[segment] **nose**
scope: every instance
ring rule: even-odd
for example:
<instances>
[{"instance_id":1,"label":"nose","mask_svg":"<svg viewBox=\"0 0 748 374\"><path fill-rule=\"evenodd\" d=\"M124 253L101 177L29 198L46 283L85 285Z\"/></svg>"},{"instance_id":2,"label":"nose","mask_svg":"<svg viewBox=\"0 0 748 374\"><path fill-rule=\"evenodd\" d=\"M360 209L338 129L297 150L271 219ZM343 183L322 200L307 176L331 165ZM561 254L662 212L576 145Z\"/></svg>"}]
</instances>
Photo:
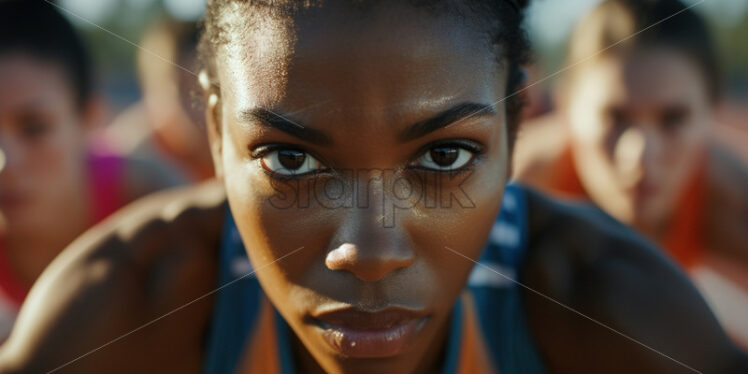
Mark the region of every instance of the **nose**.
<instances>
[{"instance_id":1,"label":"nose","mask_svg":"<svg viewBox=\"0 0 748 374\"><path fill-rule=\"evenodd\" d=\"M364 207L358 206L348 209L344 221L339 227L335 240L339 245L326 255L325 264L329 269L349 272L361 280L367 282L377 281L399 269L407 268L415 262L415 254L412 249L405 229L402 225L403 219L397 219L394 225L384 225L384 206L388 200L383 197L387 195L383 190L384 183L374 183L370 185L373 199L366 199L367 203ZM360 183L369 183L365 181Z\"/></svg>"},{"instance_id":2,"label":"nose","mask_svg":"<svg viewBox=\"0 0 748 374\"><path fill-rule=\"evenodd\" d=\"M636 126L631 126L620 136L616 150L616 160L621 170L628 174L636 174L641 177L653 166L653 162L657 155L659 146L657 136L650 130Z\"/></svg>"}]
</instances>

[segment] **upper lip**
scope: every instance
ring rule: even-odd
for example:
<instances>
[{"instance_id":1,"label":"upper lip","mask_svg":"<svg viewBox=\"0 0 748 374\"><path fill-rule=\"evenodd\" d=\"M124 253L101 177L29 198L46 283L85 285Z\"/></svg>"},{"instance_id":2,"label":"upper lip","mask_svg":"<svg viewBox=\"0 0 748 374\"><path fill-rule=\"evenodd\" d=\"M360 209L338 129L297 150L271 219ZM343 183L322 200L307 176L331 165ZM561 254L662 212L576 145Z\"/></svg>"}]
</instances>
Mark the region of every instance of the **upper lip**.
<instances>
[{"instance_id":1,"label":"upper lip","mask_svg":"<svg viewBox=\"0 0 748 374\"><path fill-rule=\"evenodd\" d=\"M391 328L406 323L415 319L419 319L427 316L428 312L424 310L414 309L396 306L392 306L374 311L369 311L354 307L343 307L319 313L313 314L312 317L326 325L338 326L358 330L382 330Z\"/></svg>"}]
</instances>

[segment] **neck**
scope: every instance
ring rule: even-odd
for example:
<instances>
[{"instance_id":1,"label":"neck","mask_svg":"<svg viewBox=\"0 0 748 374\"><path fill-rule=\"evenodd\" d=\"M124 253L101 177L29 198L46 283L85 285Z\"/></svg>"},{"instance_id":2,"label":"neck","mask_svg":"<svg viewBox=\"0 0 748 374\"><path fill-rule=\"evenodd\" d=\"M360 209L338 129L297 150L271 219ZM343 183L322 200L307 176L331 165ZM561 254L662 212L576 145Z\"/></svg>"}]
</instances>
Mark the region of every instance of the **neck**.
<instances>
[{"instance_id":1,"label":"neck","mask_svg":"<svg viewBox=\"0 0 748 374\"><path fill-rule=\"evenodd\" d=\"M83 190L79 196L66 202L64 209L55 209L55 214L47 215L39 225L26 229L19 228L15 230L11 226L4 237L5 247L5 256L14 275L22 286L29 288L53 259L69 244L89 226L91 222L90 205Z\"/></svg>"}]
</instances>

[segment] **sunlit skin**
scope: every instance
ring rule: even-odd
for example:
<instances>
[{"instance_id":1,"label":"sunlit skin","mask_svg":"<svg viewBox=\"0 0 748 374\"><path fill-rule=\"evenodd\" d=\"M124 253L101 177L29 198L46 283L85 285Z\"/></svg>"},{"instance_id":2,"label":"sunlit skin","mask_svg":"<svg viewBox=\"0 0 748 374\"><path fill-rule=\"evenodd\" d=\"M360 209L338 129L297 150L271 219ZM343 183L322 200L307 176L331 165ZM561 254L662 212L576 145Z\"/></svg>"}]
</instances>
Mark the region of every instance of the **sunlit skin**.
<instances>
[{"instance_id":1,"label":"sunlit skin","mask_svg":"<svg viewBox=\"0 0 748 374\"><path fill-rule=\"evenodd\" d=\"M34 260L26 255L20 255L10 260L20 262L23 269L30 262L37 263L39 258L47 258L46 264L63 247L88 226L90 217L88 193L85 175L85 134L91 122L93 114L78 106L64 71L55 64L22 54L0 54L0 147L4 156L0 169L0 213L7 222L7 231L1 234L9 247L35 248ZM43 267L35 266L34 271L20 273L29 278L31 273L40 273ZM11 251L11 256L18 253ZM34 280L25 279L30 283Z\"/></svg>"},{"instance_id":2,"label":"sunlit skin","mask_svg":"<svg viewBox=\"0 0 748 374\"><path fill-rule=\"evenodd\" d=\"M78 239L54 262L36 284L8 342L0 348L0 373L39 373L60 368L78 373L203 372L206 336L214 309L219 248L227 206L231 209L263 291L292 328L296 368L302 373L440 373L449 314L474 264L444 247L477 259L499 210L509 164L504 106L493 104L505 95L505 70L486 39L487 27L462 17L410 7L400 2L375 2L361 10L333 2L304 10L281 23L270 17L254 17L240 7L223 15L239 26L215 57L219 76L206 93L208 131L219 180L145 198ZM683 366L621 335L630 336L706 372L745 372L748 359L734 348L686 278L645 242L590 207L561 204L527 190L527 256L519 281L531 291L523 293L527 322L549 372L578 373L684 372ZM332 308L351 307L370 312L393 306L416 311L427 321L403 348L395 352L339 350L330 345L312 321ZM346 170L366 171L376 168L427 190L458 194L461 188L475 205L428 207L429 197L389 216L381 201L403 203L394 189L375 171L358 173L343 190L367 198L374 203L334 209L324 193L291 195L312 183L333 180ZM474 149L456 178L435 179L434 156L453 151L465 156L464 149ZM309 207L272 205L276 196L308 198ZM487 109L468 119L459 109L466 106ZM462 113L464 120L443 114ZM600 325L620 329L620 335ZM501 334L505 331L481 331L486 334Z\"/></svg>"},{"instance_id":3,"label":"sunlit skin","mask_svg":"<svg viewBox=\"0 0 748 374\"><path fill-rule=\"evenodd\" d=\"M193 95L196 89L194 73L179 67L192 67L195 63L196 58L194 53L175 60L177 66L149 54L141 63L145 65L141 68L144 110L153 127L154 135L162 152L171 157L195 180L203 180L212 176L212 161L202 120L203 114L199 107L195 104ZM156 44L148 48L168 48L168 46Z\"/></svg>"},{"instance_id":4,"label":"sunlit skin","mask_svg":"<svg viewBox=\"0 0 748 374\"><path fill-rule=\"evenodd\" d=\"M622 56L604 57L588 64L575 73L568 100L569 133L577 172L586 191L597 204L621 221L635 226L654 239L658 239L667 226L678 199L704 157L708 142L709 123L712 119L712 101L708 94L703 76L697 65L679 52L662 48L641 50Z\"/></svg>"},{"instance_id":5,"label":"sunlit skin","mask_svg":"<svg viewBox=\"0 0 748 374\"><path fill-rule=\"evenodd\" d=\"M346 6L308 12L295 20L295 31L278 24L275 33L231 34L236 41L219 52L220 101L215 102L222 114L215 122L219 128L215 158L223 173L229 201L252 262L263 270L258 276L264 290L310 353L325 371L333 373L433 372L445 339L444 330L451 308L473 264L457 258L443 246L451 247L477 260L498 209L507 175L508 153L503 105L497 105L494 113L477 115L415 138L403 140L401 134L410 127L466 102L491 106L505 90L504 72L482 29L468 27L451 16L430 16L406 6L378 6L363 22L349 22L356 10ZM322 311L351 305L371 312L394 306L421 311L429 318L405 352L387 357L346 357L329 347L312 318ZM280 209L271 202L281 185L261 158L271 159L275 155L261 152L269 146L300 150L319 161L318 172L295 178L299 190L307 191L309 183L323 184L329 178L342 177L338 170L384 170L384 180L377 171L362 172L346 190L367 194L371 202L363 207L328 209L313 196L310 207ZM413 203L413 208L387 213L381 204L393 204L391 180L400 175L414 186L427 179L425 188L447 194L457 191L458 183L476 206L426 207L426 198ZM441 143L468 155L468 162L459 169L465 176L434 178L441 171L427 170L421 156ZM257 109L267 109L329 139L325 142L289 135L248 114ZM300 246L304 249L285 260L269 264ZM386 214L396 214L394 227L385 226ZM467 144L481 150L477 153L457 144Z\"/></svg>"}]
</instances>

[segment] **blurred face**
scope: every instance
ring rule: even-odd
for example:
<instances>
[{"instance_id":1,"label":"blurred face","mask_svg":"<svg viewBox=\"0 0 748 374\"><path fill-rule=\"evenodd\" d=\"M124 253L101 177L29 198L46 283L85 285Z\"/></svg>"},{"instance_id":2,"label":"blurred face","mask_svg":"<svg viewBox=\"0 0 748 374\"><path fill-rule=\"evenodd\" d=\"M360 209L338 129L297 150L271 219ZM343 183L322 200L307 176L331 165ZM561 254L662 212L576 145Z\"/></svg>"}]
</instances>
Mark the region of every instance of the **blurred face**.
<instances>
[{"instance_id":1,"label":"blurred face","mask_svg":"<svg viewBox=\"0 0 748 374\"><path fill-rule=\"evenodd\" d=\"M498 211L507 175L508 153L503 105L490 106L503 96L506 78L482 30L474 29L453 18L389 2L367 10L366 18L348 5L328 5L302 12L291 24L257 16L255 33L233 33L229 44L220 48L217 63L222 98L213 97L208 110L221 112L214 140L214 157L222 170L233 215L263 288L315 361L329 373L409 373L440 353L445 323L474 263L453 254L445 246L477 260ZM249 18L246 12L229 12L237 24L245 24Z\"/></svg>"},{"instance_id":2,"label":"blurred face","mask_svg":"<svg viewBox=\"0 0 748 374\"><path fill-rule=\"evenodd\" d=\"M150 124L159 136L158 144L165 147L164 151L179 162L190 171L197 171L199 175L194 176L201 178L209 176L201 174L209 172L212 167L212 160L204 129L204 111L194 106L192 93L195 87L195 78L193 73L187 70L178 68L153 56L145 56L141 62L141 81L144 91L144 99ZM154 50L166 49L171 51L178 66L193 66L197 63L195 53L178 54L172 41L165 41L161 43L150 42L150 48Z\"/></svg>"},{"instance_id":3,"label":"blurred face","mask_svg":"<svg viewBox=\"0 0 748 374\"><path fill-rule=\"evenodd\" d=\"M9 232L33 232L45 228L55 227L56 213L64 212L70 201L82 188L84 131L72 90L62 70L54 65L22 54L0 55L0 130L0 213L7 222Z\"/></svg>"},{"instance_id":4,"label":"blurred face","mask_svg":"<svg viewBox=\"0 0 748 374\"><path fill-rule=\"evenodd\" d=\"M698 163L705 147L711 108L703 75L694 63L676 52L663 49L639 51L624 58L606 57L587 65L577 75L570 94L568 111L575 164L582 183L590 196L597 204L621 221L643 228L653 228L665 222Z\"/></svg>"}]
</instances>

